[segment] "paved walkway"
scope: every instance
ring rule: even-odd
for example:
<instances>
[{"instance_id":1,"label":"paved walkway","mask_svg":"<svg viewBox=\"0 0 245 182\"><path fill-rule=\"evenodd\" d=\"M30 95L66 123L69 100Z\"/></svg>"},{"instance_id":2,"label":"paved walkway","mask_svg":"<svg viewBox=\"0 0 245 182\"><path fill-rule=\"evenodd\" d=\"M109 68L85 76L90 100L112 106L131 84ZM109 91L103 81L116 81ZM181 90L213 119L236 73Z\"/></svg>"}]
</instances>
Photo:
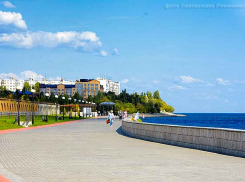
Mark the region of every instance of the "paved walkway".
<instances>
[{"instance_id":1,"label":"paved walkway","mask_svg":"<svg viewBox=\"0 0 245 182\"><path fill-rule=\"evenodd\" d=\"M14 182L60 182L65 181L70 182L97 181L101 182L106 181L171 181L192 182L221 181L245 181L245 159L201 151L177 147L140 140L127 137L122 135L119 128L121 124L117 119L112 128L105 124L105 119L91 119L63 125L27 130L4 134L0 135L0 175Z\"/></svg>"}]
</instances>

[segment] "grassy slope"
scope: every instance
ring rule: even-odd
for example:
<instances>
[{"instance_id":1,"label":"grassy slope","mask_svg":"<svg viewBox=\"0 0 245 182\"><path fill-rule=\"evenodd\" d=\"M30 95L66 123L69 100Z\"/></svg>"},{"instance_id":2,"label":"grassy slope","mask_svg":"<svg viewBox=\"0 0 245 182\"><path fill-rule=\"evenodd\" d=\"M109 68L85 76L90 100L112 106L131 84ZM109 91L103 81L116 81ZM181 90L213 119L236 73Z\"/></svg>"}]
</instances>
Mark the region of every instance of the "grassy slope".
<instances>
[{"instance_id":1,"label":"grassy slope","mask_svg":"<svg viewBox=\"0 0 245 182\"><path fill-rule=\"evenodd\" d=\"M17 116L9 116L11 117L5 116L1 117L0 115L0 130L12 129L19 128L24 128L21 126L19 126L13 122L15 122L15 117ZM70 119L67 117L66 116L64 120L57 120L57 122L55 120L55 116L49 116L48 118L48 122L43 122L41 118L43 116L35 116L34 123L32 126L38 126L51 124L56 123L59 123L69 121L77 120L78 118L79 117L71 119ZM21 116L20 120L23 121L25 121L25 116Z\"/></svg>"}]
</instances>

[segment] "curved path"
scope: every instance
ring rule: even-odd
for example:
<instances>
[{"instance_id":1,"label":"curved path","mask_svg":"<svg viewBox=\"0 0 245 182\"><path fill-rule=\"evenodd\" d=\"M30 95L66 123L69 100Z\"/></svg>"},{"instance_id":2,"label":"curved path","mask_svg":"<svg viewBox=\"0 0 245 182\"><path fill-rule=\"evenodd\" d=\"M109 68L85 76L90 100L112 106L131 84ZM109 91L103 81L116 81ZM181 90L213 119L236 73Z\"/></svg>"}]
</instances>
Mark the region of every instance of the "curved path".
<instances>
[{"instance_id":1,"label":"curved path","mask_svg":"<svg viewBox=\"0 0 245 182\"><path fill-rule=\"evenodd\" d=\"M161 144L130 138L121 134L120 127L121 124L117 119L112 128L105 124L105 119L89 119L67 124L29 130L19 131L0 135L0 176L0 180L6 178L14 182L60 182L65 181L69 182L100 181L100 182L107 181L174 181L188 182L211 181L245 181L245 159L190 149L183 148Z\"/></svg>"}]
</instances>

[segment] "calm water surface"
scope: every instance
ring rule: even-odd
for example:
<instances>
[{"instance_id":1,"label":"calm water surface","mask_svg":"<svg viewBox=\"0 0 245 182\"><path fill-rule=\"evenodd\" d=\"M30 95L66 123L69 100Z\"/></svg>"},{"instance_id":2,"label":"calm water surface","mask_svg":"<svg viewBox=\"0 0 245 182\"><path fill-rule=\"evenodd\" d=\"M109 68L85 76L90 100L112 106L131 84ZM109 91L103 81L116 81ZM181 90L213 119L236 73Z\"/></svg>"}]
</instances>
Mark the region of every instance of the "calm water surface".
<instances>
[{"instance_id":1,"label":"calm water surface","mask_svg":"<svg viewBox=\"0 0 245 182\"><path fill-rule=\"evenodd\" d=\"M143 122L152 123L164 124L177 125L191 126L204 127L211 127L224 128L241 129L245 130L245 113L238 113L240 114L234 113L185 113L183 114L187 116L185 117L162 117L148 118L142 119Z\"/></svg>"}]
</instances>

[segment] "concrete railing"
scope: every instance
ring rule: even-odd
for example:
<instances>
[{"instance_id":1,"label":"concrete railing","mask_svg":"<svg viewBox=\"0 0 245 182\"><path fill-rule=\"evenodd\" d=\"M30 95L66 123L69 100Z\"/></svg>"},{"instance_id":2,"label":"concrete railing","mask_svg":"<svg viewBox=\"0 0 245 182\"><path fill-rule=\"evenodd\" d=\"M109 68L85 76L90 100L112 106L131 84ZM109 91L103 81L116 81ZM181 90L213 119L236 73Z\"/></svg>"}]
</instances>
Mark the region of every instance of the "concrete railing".
<instances>
[{"instance_id":1,"label":"concrete railing","mask_svg":"<svg viewBox=\"0 0 245 182\"><path fill-rule=\"evenodd\" d=\"M245 157L245 130L227 129L216 128L200 127L196 127L182 126L170 125L156 124L135 122L124 120L122 122L122 131L127 135L132 137L146 140L156 142L178 146L190 148L203 150L213 152L235 156L241 157Z\"/></svg>"}]
</instances>

